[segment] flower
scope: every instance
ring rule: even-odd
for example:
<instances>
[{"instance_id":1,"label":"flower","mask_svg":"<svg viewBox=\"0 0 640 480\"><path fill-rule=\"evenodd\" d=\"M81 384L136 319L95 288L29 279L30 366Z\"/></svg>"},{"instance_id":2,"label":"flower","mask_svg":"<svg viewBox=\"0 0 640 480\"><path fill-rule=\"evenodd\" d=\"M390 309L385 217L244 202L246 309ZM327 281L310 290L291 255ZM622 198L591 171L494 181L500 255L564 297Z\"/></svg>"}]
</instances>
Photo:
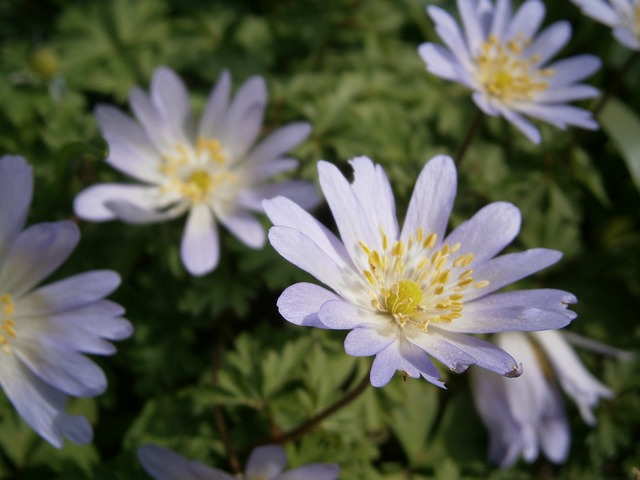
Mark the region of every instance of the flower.
<instances>
[{"instance_id":1,"label":"flower","mask_svg":"<svg viewBox=\"0 0 640 480\"><path fill-rule=\"evenodd\" d=\"M592 410L598 403L600 398L612 398L612 392L589 373L581 362L563 334L556 331L527 333L517 332L501 333L497 335L497 343L507 351L517 353L525 366L523 375L516 379L505 379L489 372L473 369L471 373L474 401L482 419L489 430L490 436L489 459L503 467L510 467L521 456L529 463L537 459L540 449L549 460L555 463L563 463L567 458L570 442L570 431L562 397L559 391L558 385L576 402L583 418L590 426L596 424Z\"/></svg>"},{"instance_id":2,"label":"flower","mask_svg":"<svg viewBox=\"0 0 640 480\"><path fill-rule=\"evenodd\" d=\"M608 26L613 28L613 34L617 41L623 45L633 50L640 51L640 0L572 0L573 3L579 6L584 14Z\"/></svg>"},{"instance_id":3,"label":"flower","mask_svg":"<svg viewBox=\"0 0 640 480\"><path fill-rule=\"evenodd\" d=\"M286 461L286 453L282 447L275 445L266 445L254 449L249 458L244 474L239 477L228 474L222 471L208 466L198 461L190 461L168 449L153 445L146 445L138 448L138 457L144 469L156 480L238 480L238 477L242 480L334 480L338 478L340 468L334 464L314 463L282 473Z\"/></svg>"},{"instance_id":4,"label":"flower","mask_svg":"<svg viewBox=\"0 0 640 480\"><path fill-rule=\"evenodd\" d=\"M515 206L504 202L491 203L445 237L445 231L456 193L456 171L452 159L438 155L424 167L417 181L402 230L398 228L392 191L383 169L364 156L350 161L355 171L353 184L349 184L336 167L326 162L318 163L320 183L343 242L292 201L281 197L264 202L265 210L274 225L269 232L270 243L282 256L330 287L333 291L308 283L298 283L287 288L278 299L278 308L285 319L298 325L351 330L345 340L345 351L352 356L375 356L370 375L371 384L379 387L388 383L397 369L414 378L422 376L430 382L443 387L439 373L427 355L432 356L457 373L475 364L507 376L517 376L522 372L516 361L502 350L483 340L470 335L502 331L555 329L567 325L577 315L565 308L576 301L574 296L564 291L544 289L495 293L500 288L557 262L562 255L554 250L536 249L493 257L518 235L521 214Z\"/></svg>"},{"instance_id":5,"label":"flower","mask_svg":"<svg viewBox=\"0 0 640 480\"><path fill-rule=\"evenodd\" d=\"M103 298L119 286L120 278L115 272L106 270L85 272L41 287L35 286L53 272L66 260L78 243L79 231L74 223L67 221L35 224L23 230L32 195L32 170L21 156L3 156L0 162L0 385L20 415L43 438L58 448L62 446L64 436L77 445L91 441L92 429L85 417L66 413L65 406L68 396L92 397L104 392L108 383L102 370L82 353L109 355L115 352L114 346L105 340L120 340L132 335L131 325L121 317L124 311L122 307Z\"/></svg>"},{"instance_id":6,"label":"flower","mask_svg":"<svg viewBox=\"0 0 640 480\"><path fill-rule=\"evenodd\" d=\"M426 10L436 24L436 31L447 47L429 43L420 44L419 52L429 72L439 77L461 83L474 91L472 98L479 108L488 115L504 117L536 144L541 141L540 132L523 115L542 120L564 130L568 124L588 129L597 129L597 124L589 111L565 104L571 101L598 96L598 90L592 86L576 83L592 74L600 65L599 59L591 55L579 55L549 64L550 59L569 41L572 26L567 22L556 22L536 36L545 13L544 4L539 0L527 0L512 16L510 0L498 0L496 4L487 0L458 0L457 4L462 20L464 33L449 14L439 7L429 6Z\"/></svg>"},{"instance_id":7,"label":"flower","mask_svg":"<svg viewBox=\"0 0 640 480\"><path fill-rule=\"evenodd\" d=\"M188 216L181 244L181 259L191 275L200 276L212 271L219 262L219 246L216 219L249 248L261 248L266 240L262 224L249 211L262 211L261 200L278 195L290 197L308 206L314 205L317 198L312 184L299 181L287 181L274 184L264 184L268 178L296 167L297 161L282 156L301 142L311 133L309 125L300 121L276 130L252 149L260 130L266 101L266 85L261 77L251 77L230 101L231 78L228 72L224 72L210 95L199 124L196 129L185 85L172 70L161 66L153 74L150 96L137 87L130 93L130 103L139 124L113 106L101 105L96 108L97 121L109 146L107 162L120 171L140 181L143 185L111 183L93 186L81 192L75 199L74 206L77 215L84 219L98 222L117 219L136 224L159 222L174 218L188 211Z\"/></svg>"}]
</instances>

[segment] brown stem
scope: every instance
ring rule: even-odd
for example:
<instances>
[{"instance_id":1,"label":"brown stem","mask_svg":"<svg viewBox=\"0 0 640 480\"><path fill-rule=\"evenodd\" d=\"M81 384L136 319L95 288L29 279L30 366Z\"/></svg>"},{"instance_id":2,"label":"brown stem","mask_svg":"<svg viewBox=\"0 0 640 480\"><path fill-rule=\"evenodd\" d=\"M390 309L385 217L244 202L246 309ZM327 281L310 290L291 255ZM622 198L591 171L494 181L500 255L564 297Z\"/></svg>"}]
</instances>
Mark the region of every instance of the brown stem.
<instances>
[{"instance_id":1,"label":"brown stem","mask_svg":"<svg viewBox=\"0 0 640 480\"><path fill-rule=\"evenodd\" d=\"M272 441L282 444L294 440L313 429L319 423L344 407L350 403L362 394L370 384L369 377L369 370L367 373L356 387L330 406L292 430L273 438Z\"/></svg>"},{"instance_id":2,"label":"brown stem","mask_svg":"<svg viewBox=\"0 0 640 480\"><path fill-rule=\"evenodd\" d=\"M237 475L242 472L239 461L233 449L231 441L224 417L223 408L219 405L215 405L213 411L214 421L224 447L229 465L233 473ZM213 364L213 379L214 385L217 384L218 376L218 372L221 366L222 351L223 347L220 343L214 355Z\"/></svg>"},{"instance_id":3,"label":"brown stem","mask_svg":"<svg viewBox=\"0 0 640 480\"><path fill-rule=\"evenodd\" d=\"M482 122L484 115L481 110L477 110L477 111L469 127L466 135L463 142L460 147L454 159L456 166L459 168L464 157L474 137Z\"/></svg>"}]
</instances>

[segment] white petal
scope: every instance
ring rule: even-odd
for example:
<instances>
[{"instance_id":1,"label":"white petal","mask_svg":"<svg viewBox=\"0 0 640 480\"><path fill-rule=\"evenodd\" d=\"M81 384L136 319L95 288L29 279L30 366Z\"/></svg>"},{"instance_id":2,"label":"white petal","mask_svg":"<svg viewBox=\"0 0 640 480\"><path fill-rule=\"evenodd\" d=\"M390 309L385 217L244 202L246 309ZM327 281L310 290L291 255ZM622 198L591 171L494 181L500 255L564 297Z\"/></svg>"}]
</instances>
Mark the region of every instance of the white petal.
<instances>
[{"instance_id":1,"label":"white petal","mask_svg":"<svg viewBox=\"0 0 640 480\"><path fill-rule=\"evenodd\" d=\"M545 12L545 6L540 0L527 0L516 12L511 21L505 40L510 40L515 38L519 35L524 39L529 39L533 37L539 28L544 18Z\"/></svg>"},{"instance_id":2,"label":"white petal","mask_svg":"<svg viewBox=\"0 0 640 480\"><path fill-rule=\"evenodd\" d=\"M510 0L497 0L497 1L490 29L491 34L495 35L499 40L504 41L511 16L511 4Z\"/></svg>"},{"instance_id":3,"label":"white petal","mask_svg":"<svg viewBox=\"0 0 640 480\"><path fill-rule=\"evenodd\" d=\"M323 324L332 329L352 329L360 325L373 325L379 323L366 316L362 315L356 306L340 298L324 302L321 306L318 312L318 318Z\"/></svg>"},{"instance_id":4,"label":"white petal","mask_svg":"<svg viewBox=\"0 0 640 480\"><path fill-rule=\"evenodd\" d=\"M440 242L443 238L456 194L457 179L455 166L451 158L444 156L436 156L427 163L421 172L414 188L402 230L401 239L407 241L410 235L414 235L420 226L423 230L425 235L436 233Z\"/></svg>"},{"instance_id":5,"label":"white petal","mask_svg":"<svg viewBox=\"0 0 640 480\"><path fill-rule=\"evenodd\" d=\"M4 258L5 251L13 241L14 236L23 228L31 201L33 189L32 169L27 163L23 157L6 155L0 158L0 204L3 208L0 208L0 260Z\"/></svg>"},{"instance_id":6,"label":"white petal","mask_svg":"<svg viewBox=\"0 0 640 480\"><path fill-rule=\"evenodd\" d=\"M197 461L190 461L170 450L154 445L145 445L137 449L137 453L139 461L147 473L157 480L233 480L236 478L221 471L209 467Z\"/></svg>"},{"instance_id":7,"label":"white petal","mask_svg":"<svg viewBox=\"0 0 640 480\"><path fill-rule=\"evenodd\" d=\"M286 454L283 448L277 445L266 445L254 449L251 454L247 462L245 473L249 478L254 477L258 477L266 479L271 479L277 476L283 470L286 463Z\"/></svg>"},{"instance_id":8,"label":"white petal","mask_svg":"<svg viewBox=\"0 0 640 480\"><path fill-rule=\"evenodd\" d=\"M528 138L532 143L537 144L541 143L541 136L539 130L530 122L522 117L522 116L511 110L506 108L500 108L500 111L505 118L510 122Z\"/></svg>"},{"instance_id":9,"label":"white petal","mask_svg":"<svg viewBox=\"0 0 640 480\"><path fill-rule=\"evenodd\" d=\"M620 20L615 10L605 1L601 0L572 0L572 2L579 6L582 10L584 14L608 26L612 26Z\"/></svg>"},{"instance_id":10,"label":"white petal","mask_svg":"<svg viewBox=\"0 0 640 480\"><path fill-rule=\"evenodd\" d=\"M105 207L113 212L117 218L127 223L136 224L145 224L163 222L178 217L186 210L187 206L186 202L181 202L166 210L158 210L134 203L128 200L120 199L108 199L104 201Z\"/></svg>"},{"instance_id":11,"label":"white petal","mask_svg":"<svg viewBox=\"0 0 640 480\"><path fill-rule=\"evenodd\" d=\"M215 86L213 87L202 115L199 127L199 135L205 138L216 138L220 135L220 131L225 120L231 92L231 77L228 71L224 70Z\"/></svg>"},{"instance_id":12,"label":"white petal","mask_svg":"<svg viewBox=\"0 0 640 480\"><path fill-rule=\"evenodd\" d=\"M305 140L311 132L311 125L305 122L296 122L284 126L272 133L258 144L250 153L247 158L247 163L254 163L258 164L272 161L280 157L285 153L294 148Z\"/></svg>"},{"instance_id":13,"label":"white petal","mask_svg":"<svg viewBox=\"0 0 640 480\"><path fill-rule=\"evenodd\" d=\"M129 98L129 103L136 117L144 129L149 139L152 143L160 152L171 151L175 146L172 136L172 127L162 116L147 94L141 88L135 87L130 91Z\"/></svg>"},{"instance_id":14,"label":"white petal","mask_svg":"<svg viewBox=\"0 0 640 480\"><path fill-rule=\"evenodd\" d=\"M588 77L600 68L601 62L599 58L592 55L578 55L555 62L547 67L553 71L553 75L547 79L550 85L550 90L569 85ZM544 98L543 96L538 98Z\"/></svg>"},{"instance_id":15,"label":"white petal","mask_svg":"<svg viewBox=\"0 0 640 480\"><path fill-rule=\"evenodd\" d=\"M418 53L426 64L427 71L439 77L453 81L460 81L459 78L457 69L455 66L458 60L445 47L431 43L422 43L418 49Z\"/></svg>"},{"instance_id":16,"label":"white petal","mask_svg":"<svg viewBox=\"0 0 640 480\"><path fill-rule=\"evenodd\" d=\"M194 137L193 132L193 120L187 90L184 84L174 71L166 67L157 67L154 72L151 84L151 98L159 113L171 128L171 139L174 144L192 142Z\"/></svg>"},{"instance_id":17,"label":"white petal","mask_svg":"<svg viewBox=\"0 0 640 480\"><path fill-rule=\"evenodd\" d=\"M444 10L434 5L429 5L426 10L436 25L436 31L438 35L445 44L449 50L458 60L461 64L467 66L471 64L470 55L467 44L458 25L452 17Z\"/></svg>"},{"instance_id":18,"label":"white petal","mask_svg":"<svg viewBox=\"0 0 640 480\"><path fill-rule=\"evenodd\" d=\"M157 187L151 187L135 185L117 184L108 184L100 184L89 187L79 193L74 200L74 211L79 217L87 220L99 222L110 220L117 218L115 212L105 206L105 203L111 200L124 200L137 205L142 208L153 209L157 203L157 199L158 191Z\"/></svg>"},{"instance_id":19,"label":"white petal","mask_svg":"<svg viewBox=\"0 0 640 480\"><path fill-rule=\"evenodd\" d=\"M217 266L219 259L219 242L217 230L212 213L208 206L203 204L193 205L190 211L187 220L180 247L181 258L185 266L189 273L195 276L201 276L212 271Z\"/></svg>"},{"instance_id":20,"label":"white petal","mask_svg":"<svg viewBox=\"0 0 640 480\"><path fill-rule=\"evenodd\" d=\"M219 222L237 238L246 245L252 248L257 249L263 247L266 239L264 228L259 220L249 213L245 211L237 211L231 215L219 216Z\"/></svg>"},{"instance_id":21,"label":"white petal","mask_svg":"<svg viewBox=\"0 0 640 480\"><path fill-rule=\"evenodd\" d=\"M479 4L478 2L471 2L467 0L457 0L457 7L460 14L470 53L474 55L478 52L485 39L486 32L484 32L478 18L479 13L477 8Z\"/></svg>"},{"instance_id":22,"label":"white petal","mask_svg":"<svg viewBox=\"0 0 640 480\"><path fill-rule=\"evenodd\" d=\"M492 258L509 244L517 235L520 229L521 218L519 209L510 203L502 202L496 202L482 208L469 220L464 222L446 237L446 242L450 245L454 245L459 242L461 246L460 253L474 252L475 261L480 262Z\"/></svg>"},{"instance_id":23,"label":"white petal","mask_svg":"<svg viewBox=\"0 0 640 480\"><path fill-rule=\"evenodd\" d=\"M395 336L382 334L375 328L365 326L363 327L357 327L350 332L345 339L344 345L346 353L353 356L370 356L378 353L396 340Z\"/></svg>"},{"instance_id":24,"label":"white petal","mask_svg":"<svg viewBox=\"0 0 640 480\"><path fill-rule=\"evenodd\" d=\"M304 326L310 326L318 328L328 328L318 317L318 312L323 304L331 300L339 300L340 298L334 293L329 291L324 288L314 284L306 283L298 283L286 288L277 301L277 306L281 315L288 321L294 324Z\"/></svg>"},{"instance_id":25,"label":"white petal","mask_svg":"<svg viewBox=\"0 0 640 480\"><path fill-rule=\"evenodd\" d=\"M523 57L531 57L536 56L539 60L536 65L542 66L551 58L557 54L566 44L569 40L571 36L571 27L568 22L562 21L553 24L542 31L533 42L523 53Z\"/></svg>"},{"instance_id":26,"label":"white petal","mask_svg":"<svg viewBox=\"0 0 640 480\"><path fill-rule=\"evenodd\" d=\"M566 125L573 125L592 130L598 129L598 125L590 111L569 105L544 105L531 103L521 107L521 110L528 115L548 122L560 128L565 128Z\"/></svg>"},{"instance_id":27,"label":"white petal","mask_svg":"<svg viewBox=\"0 0 640 480\"><path fill-rule=\"evenodd\" d=\"M476 363L475 358L462 350L438 333L433 334L432 332L426 333L420 332L407 338L407 340L420 348L455 372L460 373L467 369L471 365Z\"/></svg>"}]
</instances>

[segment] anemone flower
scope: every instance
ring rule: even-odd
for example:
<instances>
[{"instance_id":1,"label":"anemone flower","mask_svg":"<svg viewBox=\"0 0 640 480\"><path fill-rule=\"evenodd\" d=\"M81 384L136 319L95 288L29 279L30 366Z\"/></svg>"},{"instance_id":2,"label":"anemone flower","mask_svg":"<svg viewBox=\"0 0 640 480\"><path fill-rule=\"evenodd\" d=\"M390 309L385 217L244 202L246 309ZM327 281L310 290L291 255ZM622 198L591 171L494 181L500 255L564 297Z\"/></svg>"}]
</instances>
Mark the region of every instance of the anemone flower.
<instances>
[{"instance_id":1,"label":"anemone flower","mask_svg":"<svg viewBox=\"0 0 640 480\"><path fill-rule=\"evenodd\" d=\"M584 14L613 29L613 35L619 43L632 50L640 51L640 0L570 0L580 8Z\"/></svg>"}]
</instances>

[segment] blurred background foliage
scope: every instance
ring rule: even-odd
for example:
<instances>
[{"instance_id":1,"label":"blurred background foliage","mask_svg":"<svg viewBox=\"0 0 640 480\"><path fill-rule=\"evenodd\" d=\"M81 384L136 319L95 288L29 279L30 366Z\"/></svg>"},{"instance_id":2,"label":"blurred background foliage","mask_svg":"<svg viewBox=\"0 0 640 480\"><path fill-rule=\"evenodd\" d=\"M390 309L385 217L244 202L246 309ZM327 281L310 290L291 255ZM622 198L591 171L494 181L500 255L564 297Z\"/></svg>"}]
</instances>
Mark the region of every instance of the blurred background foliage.
<instances>
[{"instance_id":1,"label":"blurred background foliage","mask_svg":"<svg viewBox=\"0 0 640 480\"><path fill-rule=\"evenodd\" d=\"M36 189L29 222L73 218L72 199L81 189L96 182L123 178L103 162L107 152L91 111L100 101L126 107L127 92L136 84L146 89L155 66L166 65L176 70L188 84L194 107L199 111L221 70L230 69L236 86L251 75L264 75L270 90L264 133L290 121L302 119L312 123L313 135L293 153L301 160L300 177L316 181L316 160L328 159L348 172L347 159L366 154L385 167L396 193L399 212L404 212L418 171L433 154L455 154L476 111L466 90L428 75L415 49L424 40L438 41L423 8L432 2L453 10L454 1L400 0L236 0L203 2L195 0L3 0L0 4L0 152L22 154L34 165ZM85 413L96 427L92 445L55 450L34 434L0 394L0 479L146 479L134 454L138 446L152 441L224 470L229 466L214 418L214 410L221 407L235 449L243 462L253 446L291 429L335 401L365 375L371 360L348 357L342 348L343 333L297 328L280 319L274 302L286 285L310 278L278 256L269 246L256 253L223 233L222 262L214 273L196 280L185 273L177 252L184 219L153 226L80 223L83 242L58 275L106 267L120 272L124 283L112 298L125 306L136 331L114 357L96 359L109 375L109 390L97 399L72 401L68 408ZM600 114L604 128L598 132L560 131L542 124L543 144L535 146L501 119L486 118L460 169L459 192L452 223L458 223L492 200L510 200L523 211L523 230L513 248L547 247L564 251L563 262L522 285L562 288L577 293L579 317L569 329L617 347L637 352L640 338L640 202L638 176L640 165L640 61L621 78L618 71L630 53L614 42L606 28L582 16L570 2L549 2L546 21L570 19L576 34L562 54L594 53L603 59L603 67L590 81L605 91L616 82L615 98ZM486 463L487 435L472 405L466 375L444 374L449 390L440 390L424 381L395 379L385 389L372 389L301 439L286 444L290 466L319 461L340 463L343 479L631 479L633 466L640 468L640 371L637 360L625 363L581 351L582 360L618 395L597 408L598 426L588 429L568 401L574 438L568 463L557 467L542 459L504 471ZM330 226L329 210L322 206L314 213Z\"/></svg>"}]
</instances>

